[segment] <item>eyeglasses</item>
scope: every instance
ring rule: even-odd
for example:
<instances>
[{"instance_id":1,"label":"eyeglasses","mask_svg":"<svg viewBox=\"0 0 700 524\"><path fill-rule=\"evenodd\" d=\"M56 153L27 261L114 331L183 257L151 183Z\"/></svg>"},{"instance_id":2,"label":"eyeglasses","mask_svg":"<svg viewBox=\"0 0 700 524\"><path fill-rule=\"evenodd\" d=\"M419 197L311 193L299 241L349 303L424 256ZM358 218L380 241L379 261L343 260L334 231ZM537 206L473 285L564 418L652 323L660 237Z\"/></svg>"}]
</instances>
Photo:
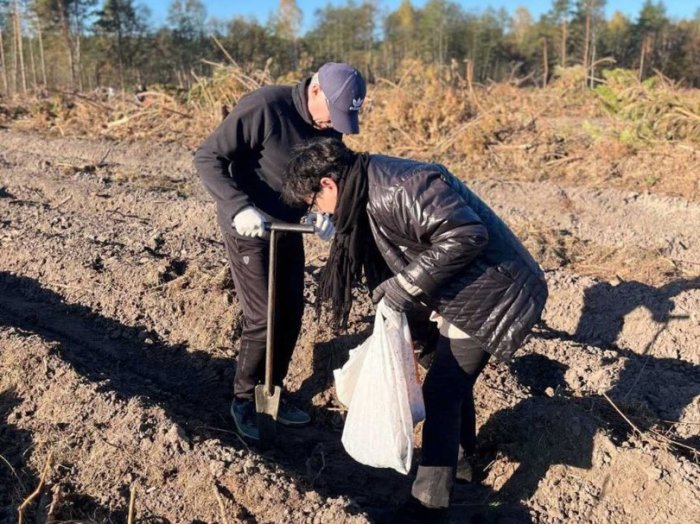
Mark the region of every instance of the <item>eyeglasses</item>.
<instances>
[{"instance_id":1,"label":"eyeglasses","mask_svg":"<svg viewBox=\"0 0 700 524\"><path fill-rule=\"evenodd\" d=\"M307 214L314 213L319 213L320 211L317 207L317 203L316 201L319 194L322 190L323 189L319 189L319 191L314 192L313 197L309 206L307 210Z\"/></svg>"}]
</instances>

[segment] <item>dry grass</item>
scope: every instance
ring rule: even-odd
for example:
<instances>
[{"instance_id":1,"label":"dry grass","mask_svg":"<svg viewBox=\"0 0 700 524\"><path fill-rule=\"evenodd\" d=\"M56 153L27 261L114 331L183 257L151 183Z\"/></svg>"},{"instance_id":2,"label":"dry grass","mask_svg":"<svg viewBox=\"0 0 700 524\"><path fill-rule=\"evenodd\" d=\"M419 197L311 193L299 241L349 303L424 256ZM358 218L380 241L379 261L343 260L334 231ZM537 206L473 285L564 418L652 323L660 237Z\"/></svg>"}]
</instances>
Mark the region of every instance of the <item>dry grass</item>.
<instances>
[{"instance_id":1,"label":"dry grass","mask_svg":"<svg viewBox=\"0 0 700 524\"><path fill-rule=\"evenodd\" d=\"M47 97L24 100L15 100L12 106L0 106L0 124L12 123L18 129L40 131L61 135L103 137L125 141L152 140L164 142L181 142L192 148L196 147L221 120L223 107L231 107L246 93L273 81L267 69L257 70L249 73L236 65L213 64L213 73L211 77L199 79L196 85L188 91L179 90L155 85L148 91L141 94L143 101L138 100L136 94L121 93L111 98L104 89L88 93L53 92Z\"/></svg>"},{"instance_id":2,"label":"dry grass","mask_svg":"<svg viewBox=\"0 0 700 524\"><path fill-rule=\"evenodd\" d=\"M49 454L44 465L38 485L34 491L24 499L18 508L18 523L22 524L25 510L40 493L45 483L47 476L51 469L52 463L52 454Z\"/></svg>"},{"instance_id":3,"label":"dry grass","mask_svg":"<svg viewBox=\"0 0 700 524\"><path fill-rule=\"evenodd\" d=\"M398 80L379 79L370 89L362 116L362 134L346 139L356 149L441 162L465 179L493 178L530 181L550 180L571 185L601 186L679 196L696 202L700 197L700 90L684 89L660 75L640 84L630 71L614 70L606 73L607 82L594 90L582 89L583 71L580 67L558 69L556 78L544 89L519 87L519 81L474 85L456 64L444 68L408 60ZM57 134L102 137L123 141L145 140L174 141L195 149L222 119L222 107L232 107L246 92L273 82L291 83L304 74L294 72L274 80L267 69L245 69L230 59L228 64L212 64L213 76L200 79L190 91L153 87L142 103L126 93L109 99L103 91L88 94L54 93L49 98L14 101L12 105L0 106L0 124Z\"/></svg>"}]
</instances>

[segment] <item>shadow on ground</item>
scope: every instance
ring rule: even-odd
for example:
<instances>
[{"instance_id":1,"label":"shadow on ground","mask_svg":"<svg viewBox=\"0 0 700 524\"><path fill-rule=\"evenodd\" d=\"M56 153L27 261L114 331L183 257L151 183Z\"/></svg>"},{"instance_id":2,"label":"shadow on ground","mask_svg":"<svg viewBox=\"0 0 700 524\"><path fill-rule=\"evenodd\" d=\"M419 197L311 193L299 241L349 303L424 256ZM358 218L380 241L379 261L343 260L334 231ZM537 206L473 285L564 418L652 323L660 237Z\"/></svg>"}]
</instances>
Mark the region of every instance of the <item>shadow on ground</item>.
<instances>
[{"instance_id":1,"label":"shadow on ground","mask_svg":"<svg viewBox=\"0 0 700 524\"><path fill-rule=\"evenodd\" d=\"M0 324L40 335L44 340L57 343L57 353L82 376L125 399L136 397L163 408L172 419L189 433L205 439L215 437L234 447L242 446L236 437L206 428L232 428L228 420L228 403L234 370L231 361L159 342L157 335L139 326L128 326L98 314L83 305L66 303L62 297L31 279L0 271ZM522 464L497 494L482 486L457 488L450 516L452 522L530 522L528 512L521 502L531 496L553 463L590 469L593 437L601 428L624 440L627 429L599 397L567 397L563 365L540 355L524 355L513 361L512 370L533 396L506 410L495 413L480 430L480 445L485 457L497 450ZM279 447L264 456L286 469L302 489L314 489L324 496L349 496L373 517L389 506L396 506L409 492L411 478L389 471L372 469L355 463L343 450L337 425L332 417L304 431L283 431ZM660 359L615 347L611 339L594 338L599 322L606 322L603 332L616 331L629 307L604 318L592 312L607 308L605 299L614 303L616 293L589 291L578 330L572 335L545 329L538 336L551 339L560 338L588 345L615 349L628 360L617 383L609 392L611 399L629 399L629 391L644 392L650 410L672 421L700 391L699 367L674 359ZM303 385L299 395L307 399L329 387L332 374L328 371L341 363L348 350L358 344L364 333L317 345L315 352L314 379ZM668 322L674 307L669 299L686 289L697 288L700 278L640 291L638 305L652 308L655 318ZM654 404L654 388L643 380L653 374L672 381L675 393L670 405L666 397ZM32 441L30 436L17 429L12 442ZM19 495L4 495L3 505L14 503ZM1 406L16 405L6 392ZM552 397L545 394L548 387L560 393ZM3 436L14 429L6 424Z\"/></svg>"},{"instance_id":2,"label":"shadow on ground","mask_svg":"<svg viewBox=\"0 0 700 524\"><path fill-rule=\"evenodd\" d=\"M114 392L121 400L137 397L147 405L157 405L192 438L215 438L239 450L242 446L239 437L229 434L232 427L228 414L230 390L234 369L230 360L211 356L203 352L188 352L185 346L167 344L159 340L157 335L140 326L128 326L99 314L82 305L67 303L62 296L42 286L34 280L7 272L0 272L0 325L37 335L54 345L53 351L83 377L98 385L101 390ZM315 490L324 497L346 496L369 508L396 504L402 493L408 494L408 477L388 471L374 469L358 464L344 452L338 431L317 424L304 430L282 431L277 449L265 452L263 456L288 471L301 490ZM226 429L229 433L218 431L212 428ZM14 504L17 495L7 503Z\"/></svg>"},{"instance_id":3,"label":"shadow on ground","mask_svg":"<svg viewBox=\"0 0 700 524\"><path fill-rule=\"evenodd\" d=\"M17 409L22 403L22 399L12 390L0 391L0 522L7 523L19 521L19 507L25 503L22 513L25 522L48 522L52 517L54 522L70 521L97 520L111 516L123 520L126 516L119 512L112 512L88 496L74 492L71 485L66 482L54 484L51 490L45 489L37 497L29 498L39 484L39 479L28 462L35 444L30 433L18 427L17 423L23 418L32 416L31 409ZM61 503L50 513L51 501L59 490ZM48 476L45 483L50 484L52 479Z\"/></svg>"},{"instance_id":4,"label":"shadow on ground","mask_svg":"<svg viewBox=\"0 0 700 524\"><path fill-rule=\"evenodd\" d=\"M617 353L625 363L615 383L605 394L643 431L663 427L667 420L671 425L682 416L684 410L700 393L700 366L679 359L654 357L650 352L654 342L672 318L687 318L682 315L673 315L675 307L672 298L685 291L700 288L700 278L674 281L657 289L634 281L612 286L606 283L598 283L585 291L585 301L575 334L555 330L544 325L534 336L548 340L561 340ZM494 413L480 430L479 441L482 466L502 453L519 466L498 491L503 500L525 500L531 497L551 467L560 464L587 469L592 468L593 442L597 432L604 431L618 444L628 440L633 430L603 395L572 396L565 381L566 365L539 354L527 354L515 358L510 367L512 373L531 395L513 407ZM616 344L626 315L638 307L648 308L659 327L654 339L639 354ZM696 437L674 438L678 443L697 448L700 440ZM669 450L678 455L695 455L692 451L682 446L671 446Z\"/></svg>"}]
</instances>

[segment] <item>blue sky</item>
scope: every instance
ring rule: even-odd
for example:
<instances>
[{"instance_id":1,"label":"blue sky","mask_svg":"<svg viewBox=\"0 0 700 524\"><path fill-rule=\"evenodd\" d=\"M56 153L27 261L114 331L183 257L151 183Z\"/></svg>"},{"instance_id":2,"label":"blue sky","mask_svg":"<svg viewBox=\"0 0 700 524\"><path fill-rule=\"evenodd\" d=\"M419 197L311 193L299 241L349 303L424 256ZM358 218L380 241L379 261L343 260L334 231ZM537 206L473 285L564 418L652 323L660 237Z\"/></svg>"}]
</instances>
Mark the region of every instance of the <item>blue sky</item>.
<instances>
[{"instance_id":1,"label":"blue sky","mask_svg":"<svg viewBox=\"0 0 700 524\"><path fill-rule=\"evenodd\" d=\"M279 0L203 0L209 15L222 19L229 19L235 16L254 17L264 23L277 8ZM550 9L553 0L453 0L468 11L480 12L488 6L498 9L502 7L512 13L519 6L526 6L535 18ZM692 18L700 7L700 0L668 0L664 2L669 17ZM304 30L311 28L315 19L313 11L328 4L344 5L346 0L296 0L304 15ZM606 10L608 16L618 9L634 20L645 0L608 0ZM161 23L166 19L168 7L172 0L138 0L135 2L148 6L152 13L152 20L156 25ZM393 10L399 5L401 0L377 0L381 8ZM426 0L413 0L413 5L422 6ZM362 0L355 0L357 4Z\"/></svg>"}]
</instances>

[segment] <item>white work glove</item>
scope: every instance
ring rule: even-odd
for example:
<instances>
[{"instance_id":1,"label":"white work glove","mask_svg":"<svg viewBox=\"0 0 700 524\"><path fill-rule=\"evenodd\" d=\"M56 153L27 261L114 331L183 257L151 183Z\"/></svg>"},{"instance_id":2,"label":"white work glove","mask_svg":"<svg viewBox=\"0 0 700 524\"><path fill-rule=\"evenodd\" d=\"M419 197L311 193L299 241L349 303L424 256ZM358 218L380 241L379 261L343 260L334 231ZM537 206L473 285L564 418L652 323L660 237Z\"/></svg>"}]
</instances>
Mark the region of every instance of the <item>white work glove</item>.
<instances>
[{"instance_id":1,"label":"white work glove","mask_svg":"<svg viewBox=\"0 0 700 524\"><path fill-rule=\"evenodd\" d=\"M264 237L265 233L265 217L253 207L246 207L234 216L233 221L233 226L240 235L247 237Z\"/></svg>"},{"instance_id":2,"label":"white work glove","mask_svg":"<svg viewBox=\"0 0 700 524\"><path fill-rule=\"evenodd\" d=\"M333 223L331 220L330 215L323 213L317 213L313 222L316 228L315 234L322 240L325 241L329 241L333 236L335 232L335 228Z\"/></svg>"}]
</instances>

